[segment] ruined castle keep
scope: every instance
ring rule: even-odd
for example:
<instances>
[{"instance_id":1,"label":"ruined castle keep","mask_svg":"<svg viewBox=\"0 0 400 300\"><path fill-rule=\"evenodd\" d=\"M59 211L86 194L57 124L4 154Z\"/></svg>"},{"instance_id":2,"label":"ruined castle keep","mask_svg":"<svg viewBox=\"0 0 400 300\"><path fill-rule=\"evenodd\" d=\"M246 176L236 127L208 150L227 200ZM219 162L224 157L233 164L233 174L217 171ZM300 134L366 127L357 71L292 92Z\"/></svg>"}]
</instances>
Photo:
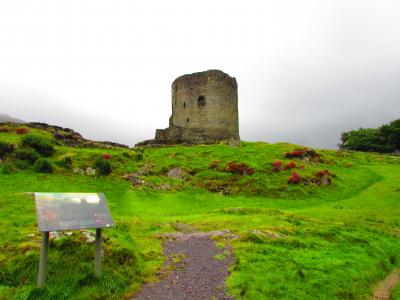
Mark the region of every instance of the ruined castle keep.
<instances>
[{"instance_id":1,"label":"ruined castle keep","mask_svg":"<svg viewBox=\"0 0 400 300\"><path fill-rule=\"evenodd\" d=\"M151 142L157 144L175 144L179 143L208 144L217 142L223 140L239 140L238 109L238 92L236 79L221 71L217 70L210 70L208 71L185 75L177 78L172 84L172 114L169 120L169 127L165 129L157 129L155 137Z\"/></svg>"}]
</instances>

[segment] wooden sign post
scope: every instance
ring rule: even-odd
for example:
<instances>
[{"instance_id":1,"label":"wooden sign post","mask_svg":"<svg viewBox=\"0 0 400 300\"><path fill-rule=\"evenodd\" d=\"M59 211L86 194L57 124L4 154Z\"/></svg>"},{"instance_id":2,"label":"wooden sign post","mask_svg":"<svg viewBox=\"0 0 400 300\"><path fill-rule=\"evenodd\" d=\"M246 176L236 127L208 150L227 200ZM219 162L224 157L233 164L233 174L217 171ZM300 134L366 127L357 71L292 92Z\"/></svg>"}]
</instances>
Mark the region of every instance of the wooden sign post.
<instances>
[{"instance_id":1,"label":"wooden sign post","mask_svg":"<svg viewBox=\"0 0 400 300\"><path fill-rule=\"evenodd\" d=\"M102 228L113 227L114 225L103 193L35 193L35 198L37 218L39 229L42 233L42 242L41 246L38 279L38 288L44 288L46 280L46 268L49 244L49 234L51 231L74 230L86 229L91 228L96 229L96 238L95 243L96 247L95 254L95 262L94 273L96 277L101 277L101 254Z\"/></svg>"}]
</instances>

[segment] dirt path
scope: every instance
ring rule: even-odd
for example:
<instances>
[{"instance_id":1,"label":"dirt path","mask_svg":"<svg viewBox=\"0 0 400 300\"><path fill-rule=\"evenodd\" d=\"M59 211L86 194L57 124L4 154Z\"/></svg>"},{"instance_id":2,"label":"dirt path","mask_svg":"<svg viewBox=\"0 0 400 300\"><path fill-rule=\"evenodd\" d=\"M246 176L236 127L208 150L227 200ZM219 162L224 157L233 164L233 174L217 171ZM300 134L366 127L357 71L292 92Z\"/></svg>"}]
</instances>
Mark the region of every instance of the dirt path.
<instances>
[{"instance_id":1,"label":"dirt path","mask_svg":"<svg viewBox=\"0 0 400 300\"><path fill-rule=\"evenodd\" d=\"M378 286L375 290L373 299L376 300L390 300L391 298L391 293L394 288L395 288L397 284L400 284L400 269L398 269L394 271L387 277L381 282L380 282Z\"/></svg>"},{"instance_id":2,"label":"dirt path","mask_svg":"<svg viewBox=\"0 0 400 300\"><path fill-rule=\"evenodd\" d=\"M233 262L233 254L230 248L221 249L216 247L214 242L210 237L213 233L191 233L187 234L178 234L169 238L164 244L164 254L168 258L159 275L165 277L158 282L145 285L142 290L137 293L133 299L152 299L165 300L169 299L173 300L200 299L234 299L226 295L226 291L224 286L226 277L229 275L228 268Z\"/></svg>"}]
</instances>

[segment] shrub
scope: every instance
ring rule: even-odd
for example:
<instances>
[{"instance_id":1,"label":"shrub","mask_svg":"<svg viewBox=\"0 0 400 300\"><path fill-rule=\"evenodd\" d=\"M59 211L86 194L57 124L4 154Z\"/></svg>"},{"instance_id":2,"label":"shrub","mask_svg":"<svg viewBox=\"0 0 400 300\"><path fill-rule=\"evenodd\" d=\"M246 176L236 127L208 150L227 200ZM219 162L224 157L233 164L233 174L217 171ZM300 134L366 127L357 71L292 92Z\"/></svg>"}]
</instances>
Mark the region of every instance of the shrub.
<instances>
[{"instance_id":1,"label":"shrub","mask_svg":"<svg viewBox=\"0 0 400 300\"><path fill-rule=\"evenodd\" d=\"M107 160L111 158L111 155L109 154L104 154L103 157L106 161Z\"/></svg>"},{"instance_id":2,"label":"shrub","mask_svg":"<svg viewBox=\"0 0 400 300\"><path fill-rule=\"evenodd\" d=\"M31 148L28 148L24 149L19 149L14 152L15 159L16 158L20 160L27 161L31 164L34 164L37 160L39 157L39 156L35 150Z\"/></svg>"},{"instance_id":3,"label":"shrub","mask_svg":"<svg viewBox=\"0 0 400 300\"><path fill-rule=\"evenodd\" d=\"M1 141L0 142L0 158L4 158L7 155L13 152L14 150L14 146L11 144Z\"/></svg>"},{"instance_id":4,"label":"shrub","mask_svg":"<svg viewBox=\"0 0 400 300\"><path fill-rule=\"evenodd\" d=\"M22 141L22 145L25 147L30 147L34 149L39 153L44 156L48 157L52 155L54 152L54 148L50 140L46 138L36 135L31 134L24 137L23 137Z\"/></svg>"},{"instance_id":5,"label":"shrub","mask_svg":"<svg viewBox=\"0 0 400 300\"><path fill-rule=\"evenodd\" d=\"M20 127L16 128L16 133L19 134L25 134L29 132L29 129L25 127Z\"/></svg>"},{"instance_id":6,"label":"shrub","mask_svg":"<svg viewBox=\"0 0 400 300\"><path fill-rule=\"evenodd\" d=\"M34 166L34 170L39 173L49 173L53 172L53 166L47 159L43 158L39 158L36 162Z\"/></svg>"},{"instance_id":7,"label":"shrub","mask_svg":"<svg viewBox=\"0 0 400 300\"><path fill-rule=\"evenodd\" d=\"M105 157L98 157L95 162L95 166L98 171L100 175L109 175L112 171L111 163L106 159L103 158Z\"/></svg>"},{"instance_id":8,"label":"shrub","mask_svg":"<svg viewBox=\"0 0 400 300\"><path fill-rule=\"evenodd\" d=\"M341 142L339 145L340 149L360 151L373 152L379 152L383 153L400 151L400 119L398 119L393 121L388 124L385 124L378 128L361 128L358 130L354 130L347 132L342 133L341 138Z\"/></svg>"},{"instance_id":9,"label":"shrub","mask_svg":"<svg viewBox=\"0 0 400 300\"><path fill-rule=\"evenodd\" d=\"M72 158L68 156L66 157L65 157L56 163L61 167L67 169L71 169L73 164Z\"/></svg>"},{"instance_id":10,"label":"shrub","mask_svg":"<svg viewBox=\"0 0 400 300\"><path fill-rule=\"evenodd\" d=\"M288 183L293 184L297 184L301 182L301 178L298 173L294 172L290 178L288 179Z\"/></svg>"},{"instance_id":11,"label":"shrub","mask_svg":"<svg viewBox=\"0 0 400 300\"><path fill-rule=\"evenodd\" d=\"M0 132L6 133L10 132L10 129L7 127L0 127Z\"/></svg>"}]
</instances>

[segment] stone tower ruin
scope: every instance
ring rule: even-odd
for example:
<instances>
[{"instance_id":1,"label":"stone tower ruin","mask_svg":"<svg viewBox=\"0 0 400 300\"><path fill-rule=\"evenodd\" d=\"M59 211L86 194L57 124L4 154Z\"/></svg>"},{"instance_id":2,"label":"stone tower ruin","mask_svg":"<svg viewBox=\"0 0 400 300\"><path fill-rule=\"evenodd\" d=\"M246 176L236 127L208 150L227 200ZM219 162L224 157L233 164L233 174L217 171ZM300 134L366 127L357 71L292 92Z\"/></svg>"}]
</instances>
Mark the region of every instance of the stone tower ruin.
<instances>
[{"instance_id":1,"label":"stone tower ruin","mask_svg":"<svg viewBox=\"0 0 400 300\"><path fill-rule=\"evenodd\" d=\"M223 140L239 140L238 109L238 92L236 79L221 71L217 70L211 70L203 72L195 73L181 76L174 80L172 84L172 114L169 120L169 127L165 129L157 129L155 139L147 142L157 144L175 144L179 143L206 144L214 143Z\"/></svg>"}]
</instances>

